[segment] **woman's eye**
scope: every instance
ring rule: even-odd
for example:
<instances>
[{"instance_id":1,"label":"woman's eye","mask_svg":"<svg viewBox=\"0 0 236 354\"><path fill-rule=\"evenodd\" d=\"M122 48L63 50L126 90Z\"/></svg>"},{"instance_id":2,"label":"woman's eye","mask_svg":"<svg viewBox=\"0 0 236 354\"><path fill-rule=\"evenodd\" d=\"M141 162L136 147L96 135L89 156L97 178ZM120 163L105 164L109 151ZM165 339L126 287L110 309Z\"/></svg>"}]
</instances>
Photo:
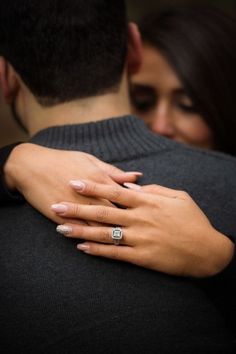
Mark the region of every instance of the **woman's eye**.
<instances>
[{"instance_id":1,"label":"woman's eye","mask_svg":"<svg viewBox=\"0 0 236 354\"><path fill-rule=\"evenodd\" d=\"M155 90L150 87L146 86L140 86L136 85L138 86L132 86L130 90L130 94L131 102L134 107L137 111L143 112L147 112L155 108L157 101L157 96Z\"/></svg>"},{"instance_id":2,"label":"woman's eye","mask_svg":"<svg viewBox=\"0 0 236 354\"><path fill-rule=\"evenodd\" d=\"M194 105L190 104L192 105L181 103L176 103L176 107L180 110L187 113L198 113L198 112L197 108Z\"/></svg>"},{"instance_id":3,"label":"woman's eye","mask_svg":"<svg viewBox=\"0 0 236 354\"><path fill-rule=\"evenodd\" d=\"M139 96L135 96L131 98L132 105L133 105L135 109L142 112L146 112L154 108L155 106L155 104L152 97Z\"/></svg>"}]
</instances>

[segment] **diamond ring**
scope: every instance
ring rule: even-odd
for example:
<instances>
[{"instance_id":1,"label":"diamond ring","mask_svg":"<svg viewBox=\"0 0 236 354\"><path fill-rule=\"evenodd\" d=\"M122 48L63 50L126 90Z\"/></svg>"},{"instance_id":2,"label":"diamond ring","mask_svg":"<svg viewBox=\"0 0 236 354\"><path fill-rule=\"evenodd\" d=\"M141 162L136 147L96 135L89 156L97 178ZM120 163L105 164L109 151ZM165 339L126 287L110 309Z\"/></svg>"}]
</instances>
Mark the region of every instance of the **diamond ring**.
<instances>
[{"instance_id":1,"label":"diamond ring","mask_svg":"<svg viewBox=\"0 0 236 354\"><path fill-rule=\"evenodd\" d=\"M123 236L122 228L120 227L116 227L112 229L112 238L114 245L118 246L119 245L121 240L122 240Z\"/></svg>"}]
</instances>

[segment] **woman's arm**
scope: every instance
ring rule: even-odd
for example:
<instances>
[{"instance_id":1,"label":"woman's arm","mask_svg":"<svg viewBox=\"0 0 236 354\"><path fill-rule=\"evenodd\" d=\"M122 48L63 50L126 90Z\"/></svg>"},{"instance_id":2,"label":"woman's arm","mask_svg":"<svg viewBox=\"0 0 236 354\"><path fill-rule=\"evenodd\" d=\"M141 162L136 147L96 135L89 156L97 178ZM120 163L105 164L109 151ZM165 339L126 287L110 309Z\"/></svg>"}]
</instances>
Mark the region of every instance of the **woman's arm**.
<instances>
[{"instance_id":1,"label":"woman's arm","mask_svg":"<svg viewBox=\"0 0 236 354\"><path fill-rule=\"evenodd\" d=\"M127 173L117 168L103 162L91 155L85 153L72 151L66 151L50 149L33 144L25 143L14 147L7 159L3 167L3 171L2 180L5 179L5 184L11 192L11 198L13 195L13 191L16 190L22 194L28 202L43 214L55 222L62 222L63 220L50 210L50 205L65 200L82 203L104 203L106 202L83 196L78 196L69 186L69 180L80 178L89 178L94 182L114 185L130 181L136 181L137 177L142 174L138 172L131 172Z\"/></svg>"},{"instance_id":2,"label":"woman's arm","mask_svg":"<svg viewBox=\"0 0 236 354\"><path fill-rule=\"evenodd\" d=\"M142 187L130 184L125 185L136 190L130 190L117 186L108 186L100 184L95 184L89 181L80 181L72 184L79 194L97 198L104 198L125 208L120 209L102 206L87 206L64 203L55 205L51 208L63 217L78 218L87 221L95 221L108 225L99 227L74 225L70 222L58 227L58 231L68 237L79 238L87 241L78 245L78 249L90 255L100 256L130 262L140 266L174 275L198 277L206 277L214 275L222 271L230 262L234 254L234 244L230 239L214 229L207 218L190 196L186 193L155 185ZM122 227L123 235L120 246L112 245L112 225L118 225ZM64 205L64 211L61 210Z\"/></svg>"},{"instance_id":3,"label":"woman's arm","mask_svg":"<svg viewBox=\"0 0 236 354\"><path fill-rule=\"evenodd\" d=\"M172 274L196 276L210 276L219 272L227 266L231 259L234 248L234 244L225 236L214 230L207 219L191 198L182 192L173 191L162 187L144 187L137 192L129 191L118 186L114 181L121 183L135 181L139 173L126 173L110 165L106 164L92 156L84 153L54 150L31 144L22 144L14 148L4 167L4 177L9 188L19 190L33 206L55 222L65 224L67 215L59 216L50 208L50 204L57 204L64 200L75 203L86 204L103 204L105 199L113 200L103 191L106 196L100 196L94 192L94 196L90 196L86 189L79 195L69 187L69 180L89 179L93 182L114 186L113 194L125 193L125 199L129 198L130 192L137 194L142 201L138 209L133 205L129 208L134 216L138 210L138 214L133 223L129 228L129 232L133 234L137 243L132 248L132 259L124 258L124 254L120 254L120 247L112 248L115 257L157 270ZM111 248L97 244L91 244L88 252L108 257L113 255L107 253ZM86 233L81 235L81 230L73 230L72 236L78 236L86 240ZM156 251L151 246L146 228L150 230L150 237L155 241ZM163 200L162 208L156 204L158 199L163 194L168 193ZM173 198L172 195L180 196L181 192L186 198ZM92 237L94 232L91 228L91 240L96 241ZM167 218L165 213L171 216L172 222ZM184 212L188 204L187 213Z\"/></svg>"}]
</instances>

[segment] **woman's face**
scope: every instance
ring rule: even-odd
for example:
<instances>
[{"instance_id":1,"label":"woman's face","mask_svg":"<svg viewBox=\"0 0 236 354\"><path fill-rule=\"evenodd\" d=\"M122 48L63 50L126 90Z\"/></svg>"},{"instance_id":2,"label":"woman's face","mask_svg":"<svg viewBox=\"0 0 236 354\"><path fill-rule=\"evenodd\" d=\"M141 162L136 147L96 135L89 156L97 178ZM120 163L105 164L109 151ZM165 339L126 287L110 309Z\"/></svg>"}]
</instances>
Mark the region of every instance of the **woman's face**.
<instances>
[{"instance_id":1,"label":"woman's face","mask_svg":"<svg viewBox=\"0 0 236 354\"><path fill-rule=\"evenodd\" d=\"M189 97L187 96L181 83L177 76L168 63L158 50L150 46L145 45L143 51L143 63L140 71L131 78L131 97L134 113L145 121L149 128L154 132L180 142L203 148L213 148L213 134L201 115L199 115Z\"/></svg>"}]
</instances>

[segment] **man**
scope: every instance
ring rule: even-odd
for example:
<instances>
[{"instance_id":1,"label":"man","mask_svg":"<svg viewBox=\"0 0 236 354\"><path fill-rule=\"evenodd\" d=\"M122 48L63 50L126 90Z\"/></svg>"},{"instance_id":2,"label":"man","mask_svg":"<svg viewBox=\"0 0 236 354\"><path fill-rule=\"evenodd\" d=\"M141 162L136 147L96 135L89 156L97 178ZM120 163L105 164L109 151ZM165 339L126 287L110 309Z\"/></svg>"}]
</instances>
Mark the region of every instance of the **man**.
<instances>
[{"instance_id":1,"label":"man","mask_svg":"<svg viewBox=\"0 0 236 354\"><path fill-rule=\"evenodd\" d=\"M144 183L160 183L181 189L186 188L200 204L219 230L233 237L236 231L233 222L235 211L235 182L231 177L236 171L235 160L219 155L194 151L154 135L144 128L142 123L129 115L130 109L128 95L128 73L138 70L141 58L141 49L138 31L134 25L126 26L125 6L123 1L86 0L86 2L77 0L50 0L38 2L34 0L9 0L0 4L0 70L1 88L6 101L13 105L16 113L32 137L31 142L52 148L85 151L130 170L145 170ZM27 204L2 207L0 228L1 242L1 351L27 353L190 353L230 353L234 351L234 338L221 313L222 294L217 292L222 278L213 280L211 292L192 280L173 277L139 268L128 264L88 257L76 251L71 240L58 238L54 225ZM212 187L217 174L218 188ZM225 302L230 302L230 294L226 294ZM227 203L227 210L222 210L221 205ZM225 185L225 172L229 177ZM206 288L212 283L206 281Z\"/></svg>"}]
</instances>

